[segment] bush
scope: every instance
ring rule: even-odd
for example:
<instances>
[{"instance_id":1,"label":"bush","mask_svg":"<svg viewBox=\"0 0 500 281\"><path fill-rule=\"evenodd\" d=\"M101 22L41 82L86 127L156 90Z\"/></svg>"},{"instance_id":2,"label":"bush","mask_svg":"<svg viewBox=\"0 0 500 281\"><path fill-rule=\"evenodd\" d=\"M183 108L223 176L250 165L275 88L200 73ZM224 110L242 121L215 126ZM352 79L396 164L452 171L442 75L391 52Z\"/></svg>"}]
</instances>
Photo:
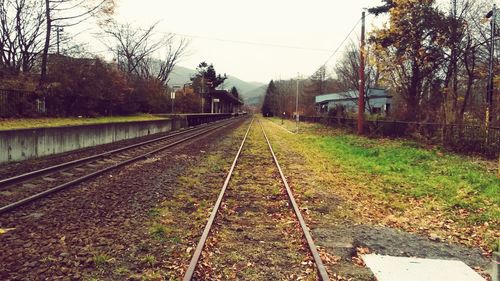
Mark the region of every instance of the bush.
<instances>
[{"instance_id":1,"label":"bush","mask_svg":"<svg viewBox=\"0 0 500 281\"><path fill-rule=\"evenodd\" d=\"M119 114L128 111L124 109L127 106L126 97L131 91L125 76L117 70L98 59L76 59L65 57L58 57L58 60L50 64L49 73L49 82L46 90L46 105L49 115L62 116L90 116Z\"/></svg>"}]
</instances>

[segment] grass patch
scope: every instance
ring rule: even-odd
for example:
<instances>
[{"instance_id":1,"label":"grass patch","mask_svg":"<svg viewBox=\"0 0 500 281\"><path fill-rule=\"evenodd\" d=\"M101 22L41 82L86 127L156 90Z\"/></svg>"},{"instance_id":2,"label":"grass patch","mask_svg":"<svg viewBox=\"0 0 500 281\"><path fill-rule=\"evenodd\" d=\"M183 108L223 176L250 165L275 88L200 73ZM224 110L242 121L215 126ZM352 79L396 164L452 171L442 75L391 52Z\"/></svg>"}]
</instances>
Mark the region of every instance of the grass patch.
<instances>
[{"instance_id":1,"label":"grass patch","mask_svg":"<svg viewBox=\"0 0 500 281\"><path fill-rule=\"evenodd\" d=\"M332 192L349 201L352 206L343 206L346 214L361 212L356 215L348 215L352 220L354 216L367 217L369 221L385 223L384 219L388 219L390 226L402 219L407 230L432 231L448 235L461 231L465 233L472 231L483 236L483 242L492 243L495 235L498 231L500 214L500 181L488 161L480 160L432 149L426 149L418 143L406 140L372 139L349 134L337 129L328 128L319 124L301 123L301 135L291 135L272 129L275 125L269 124L268 132L272 135L272 144L281 153L281 159L286 159L291 151L306 160L307 168L315 171L314 175L308 176L308 181L317 180L320 184L315 187L317 191ZM307 189L303 195L308 201L315 198ZM289 162L288 171L295 164ZM433 225L439 223L444 223L445 227ZM365 222L366 218L359 221ZM373 219L379 214L379 218Z\"/></svg>"},{"instance_id":2,"label":"grass patch","mask_svg":"<svg viewBox=\"0 0 500 281\"><path fill-rule=\"evenodd\" d=\"M153 266L156 262L156 257L152 255L145 255L145 256L141 258L141 263L146 264L150 266Z\"/></svg>"},{"instance_id":3,"label":"grass patch","mask_svg":"<svg viewBox=\"0 0 500 281\"><path fill-rule=\"evenodd\" d=\"M121 276L125 276L130 274L130 270L127 268L123 267L119 267L117 268L112 272L116 275Z\"/></svg>"},{"instance_id":4,"label":"grass patch","mask_svg":"<svg viewBox=\"0 0 500 281\"><path fill-rule=\"evenodd\" d=\"M111 257L105 254L96 254L95 256L94 254L93 260L95 267L99 268L103 268L112 263L114 259Z\"/></svg>"},{"instance_id":5,"label":"grass patch","mask_svg":"<svg viewBox=\"0 0 500 281\"><path fill-rule=\"evenodd\" d=\"M84 125L101 124L119 122L149 121L152 120L164 120L167 118L152 115L150 114L142 114L144 115L124 116L96 117L97 118L24 118L0 119L0 130L6 130L30 128L54 127L67 126L73 126Z\"/></svg>"},{"instance_id":6,"label":"grass patch","mask_svg":"<svg viewBox=\"0 0 500 281\"><path fill-rule=\"evenodd\" d=\"M157 239L163 239L167 237L168 231L167 227L161 224L155 223L150 229L149 231L152 236Z\"/></svg>"},{"instance_id":7,"label":"grass patch","mask_svg":"<svg viewBox=\"0 0 500 281\"><path fill-rule=\"evenodd\" d=\"M153 208L149 210L148 215L149 216L153 218L155 217L159 217L161 214L161 209L157 208Z\"/></svg>"},{"instance_id":8,"label":"grass patch","mask_svg":"<svg viewBox=\"0 0 500 281\"><path fill-rule=\"evenodd\" d=\"M488 206L492 207L483 211L481 216L470 216L471 222L480 223L499 218L500 194L499 188L500 182L494 175L489 173L482 167L468 161L463 157L452 155L444 155L428 150L406 145L405 142L372 140L351 135L342 135L320 136L308 135L303 140L305 145L316 148L339 164L348 172L365 177L377 176L383 185L380 196L388 192L418 199L429 197L439 201L446 209L463 208L474 212Z\"/></svg>"}]
</instances>

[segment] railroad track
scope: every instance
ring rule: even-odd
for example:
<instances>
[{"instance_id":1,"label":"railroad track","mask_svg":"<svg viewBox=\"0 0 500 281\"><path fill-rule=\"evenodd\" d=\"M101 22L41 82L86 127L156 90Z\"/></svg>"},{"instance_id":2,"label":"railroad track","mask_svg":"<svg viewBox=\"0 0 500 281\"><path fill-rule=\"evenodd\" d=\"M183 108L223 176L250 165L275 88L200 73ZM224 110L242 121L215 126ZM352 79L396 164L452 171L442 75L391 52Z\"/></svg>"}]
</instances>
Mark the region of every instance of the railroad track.
<instances>
[{"instance_id":1,"label":"railroad track","mask_svg":"<svg viewBox=\"0 0 500 281\"><path fill-rule=\"evenodd\" d=\"M229 125L236 121L232 119L202 125L166 135L161 137L142 142L90 156L48 167L0 180L0 214L5 213L24 205L79 183L96 177L104 173L117 168L149 157L156 153L209 133L213 131Z\"/></svg>"},{"instance_id":2,"label":"railroad track","mask_svg":"<svg viewBox=\"0 0 500 281\"><path fill-rule=\"evenodd\" d=\"M251 279L274 280L305 278L305 280L330 280L296 201L281 168L261 122L252 119L233 162L195 250L183 280L220 279ZM299 275L304 272L303 267L312 265L316 270L304 271L310 275L306 277ZM228 269L241 272L228 275ZM259 129L252 126L258 122L260 127L260 140ZM249 275L243 275L243 270L249 270ZM300 234L296 229L295 225L300 225Z\"/></svg>"}]
</instances>

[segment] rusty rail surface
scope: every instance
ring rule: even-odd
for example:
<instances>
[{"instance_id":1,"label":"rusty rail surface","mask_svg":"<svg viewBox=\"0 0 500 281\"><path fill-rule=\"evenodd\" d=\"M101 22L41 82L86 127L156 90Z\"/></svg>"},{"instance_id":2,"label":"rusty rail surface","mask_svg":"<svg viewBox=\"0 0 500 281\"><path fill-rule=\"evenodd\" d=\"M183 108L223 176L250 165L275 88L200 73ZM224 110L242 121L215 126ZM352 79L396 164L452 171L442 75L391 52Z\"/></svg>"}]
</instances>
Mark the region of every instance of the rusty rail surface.
<instances>
[{"instance_id":1,"label":"rusty rail surface","mask_svg":"<svg viewBox=\"0 0 500 281\"><path fill-rule=\"evenodd\" d=\"M318 273L323 281L329 280L328 274L320 257L308 228L302 215L295 199L292 191L282 170L277 158L272 148L272 146L262 125L260 121L259 123L262 131L264 135L268 145L270 151L273 157L274 162L278 169L282 180L285 186L289 200L293 208L295 214L299 222L310 251L313 257L316 264Z\"/></svg>"},{"instance_id":2,"label":"rusty rail surface","mask_svg":"<svg viewBox=\"0 0 500 281\"><path fill-rule=\"evenodd\" d=\"M119 162L77 178L63 183L56 186L14 202L0 207L0 214L10 211L26 204L47 196L74 185L96 177L111 170L130 164L139 160L144 159L152 155L192 139L196 138L232 124L235 119L231 119L233 120L217 122L210 125L198 127L152 140L147 141L95 155L49 167L0 181L0 188L2 184L8 186L30 179L45 175L48 173L55 172L74 167L80 164L85 164L92 160L99 159L119 152L123 152L132 148L136 148L156 142L177 137L182 137L182 138L166 144L141 154Z\"/></svg>"},{"instance_id":3,"label":"rusty rail surface","mask_svg":"<svg viewBox=\"0 0 500 281\"><path fill-rule=\"evenodd\" d=\"M216 202L201 236L186 272L183 278L183 281L188 281L192 280L194 274L205 244L217 215L234 170L237 164L238 160L247 138L254 121L254 119L252 119L230 168ZM288 198L301 227L311 253L315 262L320 279L324 281L328 281L329 279L327 272L317 250L311 235L295 200L292 192L284 175L272 148L269 140L264 130L260 121L258 121L266 140L275 163L278 169L286 189Z\"/></svg>"},{"instance_id":4,"label":"rusty rail surface","mask_svg":"<svg viewBox=\"0 0 500 281\"><path fill-rule=\"evenodd\" d=\"M184 276L183 280L187 281L191 280L194 274L199 260L212 226L214 222L223 199L226 191L240 155L245 143L250 130L254 121L253 118L250 124L242 141L238 151L234 159L217 200L208 220L201 237L198 243L187 270Z\"/></svg>"}]
</instances>

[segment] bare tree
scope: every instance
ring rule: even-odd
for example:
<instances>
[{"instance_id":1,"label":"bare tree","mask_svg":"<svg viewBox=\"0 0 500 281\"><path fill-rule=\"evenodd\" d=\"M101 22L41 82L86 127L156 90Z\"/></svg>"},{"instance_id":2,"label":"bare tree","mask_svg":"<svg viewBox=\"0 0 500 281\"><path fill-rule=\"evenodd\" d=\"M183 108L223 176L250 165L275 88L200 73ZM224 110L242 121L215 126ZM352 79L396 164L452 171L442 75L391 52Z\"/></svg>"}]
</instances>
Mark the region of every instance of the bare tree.
<instances>
[{"instance_id":1,"label":"bare tree","mask_svg":"<svg viewBox=\"0 0 500 281\"><path fill-rule=\"evenodd\" d=\"M169 77L175 66L185 53L189 42L183 38L178 39L174 34L167 34L156 40L156 36L155 30L157 22L146 29L142 30L133 27L129 24L116 24L104 31L111 39L111 43L106 43L108 47L115 55L119 68L130 75L137 75L144 78L152 78L156 79L165 85L168 83ZM161 60L153 57L156 53L163 54Z\"/></svg>"},{"instance_id":2,"label":"bare tree","mask_svg":"<svg viewBox=\"0 0 500 281\"><path fill-rule=\"evenodd\" d=\"M335 66L335 72L342 87L344 91L350 91L359 89L359 70L360 56L358 48L352 43L347 46L344 55L341 59L339 63ZM368 64L365 68L365 95L369 94L368 93L368 89L373 88L378 86L379 76L376 65L372 65ZM370 105L367 98L365 98L367 108L370 109ZM352 98L352 96L347 96L347 98ZM369 56L369 50L366 55ZM357 100L353 101L357 104Z\"/></svg>"},{"instance_id":3,"label":"bare tree","mask_svg":"<svg viewBox=\"0 0 500 281\"><path fill-rule=\"evenodd\" d=\"M359 87L359 64L360 60L359 53L359 49L352 43L347 46L343 57L340 61L335 67L335 72L340 82L346 91L360 88ZM376 66L367 64L365 68L365 76L366 82L365 82L367 89L378 86L379 75ZM369 56L369 51L367 51L367 56Z\"/></svg>"},{"instance_id":4,"label":"bare tree","mask_svg":"<svg viewBox=\"0 0 500 281\"><path fill-rule=\"evenodd\" d=\"M24 72L29 72L33 66L36 59L41 50L41 45L43 37L42 27L44 22L43 9L43 2L36 0L0 0L0 28L1 32L0 39L0 66L13 73Z\"/></svg>"},{"instance_id":5,"label":"bare tree","mask_svg":"<svg viewBox=\"0 0 500 281\"><path fill-rule=\"evenodd\" d=\"M481 21L489 6L489 1L469 1L463 0L457 2L450 7L451 11L449 17L450 38L448 43L445 47L445 62L442 66L443 86L442 118L445 123L454 122L460 123L464 121L464 116L471 104L471 96L483 96L482 85L486 79L481 73L485 73L488 58L489 40L487 29Z\"/></svg>"},{"instance_id":6,"label":"bare tree","mask_svg":"<svg viewBox=\"0 0 500 281\"><path fill-rule=\"evenodd\" d=\"M166 46L164 46L166 52L163 59L160 64L160 68L157 74L156 78L164 84L167 84L169 81L169 77L173 70L176 65L179 61L185 54L189 44L188 40L184 38L180 38L178 41L174 36L171 36L165 43Z\"/></svg>"},{"instance_id":7,"label":"bare tree","mask_svg":"<svg viewBox=\"0 0 500 281\"><path fill-rule=\"evenodd\" d=\"M157 25L157 22L146 29L142 30L136 29L129 24L115 24L111 27L104 30L107 35L111 37L112 42L111 44L107 44L109 49L114 53L119 68L127 74L145 75L149 75L144 67L149 56L158 50L162 46L162 42L153 40L154 30Z\"/></svg>"},{"instance_id":8,"label":"bare tree","mask_svg":"<svg viewBox=\"0 0 500 281\"><path fill-rule=\"evenodd\" d=\"M45 40L42 57L40 80L40 86L45 82L47 74L48 55L51 44L51 36L53 27L66 27L78 25L92 17L102 17L103 21L105 22L109 21L109 16L114 13L115 0L44 0L45 8L45 22L46 26L45 33Z\"/></svg>"}]
</instances>

